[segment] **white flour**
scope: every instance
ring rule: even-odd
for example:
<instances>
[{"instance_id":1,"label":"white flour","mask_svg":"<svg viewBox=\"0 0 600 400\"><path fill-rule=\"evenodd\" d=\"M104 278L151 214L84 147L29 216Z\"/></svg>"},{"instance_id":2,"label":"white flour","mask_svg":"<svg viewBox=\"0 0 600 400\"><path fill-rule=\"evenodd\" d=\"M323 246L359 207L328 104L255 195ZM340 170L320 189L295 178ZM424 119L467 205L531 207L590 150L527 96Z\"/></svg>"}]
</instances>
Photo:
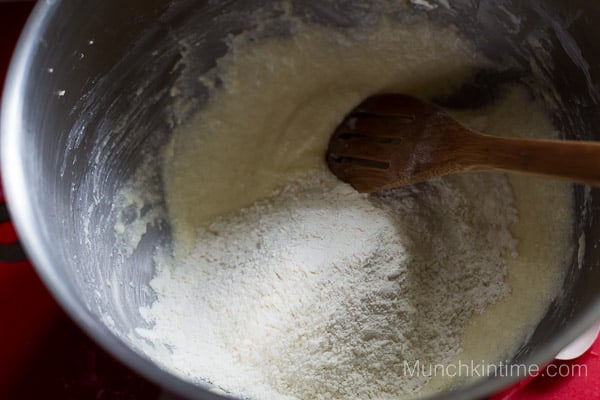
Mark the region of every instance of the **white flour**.
<instances>
[{"instance_id":1,"label":"white flour","mask_svg":"<svg viewBox=\"0 0 600 400\"><path fill-rule=\"evenodd\" d=\"M202 80L212 83L209 103L190 123L176 130L166 150L163 171L168 215L173 233L174 254L160 256L157 273L151 284L158 300L141 311L152 327L137 331L153 345L139 344L159 365L195 382L210 382L228 392L255 399L395 399L439 391L456 382L406 374L405 363L440 364L470 359L495 361L510 356L537 323L556 292L569 251L572 201L569 185L497 174L465 174L372 196L361 195L332 176L324 165L324 154L331 131L354 105L372 93L384 91L414 94L426 98L450 92L476 69L490 67L453 29L439 27L430 22L396 24L383 18L378 24L348 31L297 23L291 37L254 39L244 33L230 39L231 49ZM457 116L488 133L513 136L544 134L549 137L557 134L542 109L521 90L511 90L488 109ZM125 223L116 228L127 239L137 239L146 229L131 230ZM130 202L143 197L129 195Z\"/></svg>"},{"instance_id":2,"label":"white flour","mask_svg":"<svg viewBox=\"0 0 600 400\"><path fill-rule=\"evenodd\" d=\"M322 399L391 398L415 392L429 379L405 375L403 362L446 363L460 351L460 334L467 318L508 293L503 278L506 271L505 259L514 253L515 243L508 229L516 217L507 180L503 175L458 177L389 192L370 199L337 180L327 171L318 171L242 211L219 218L199 234L196 249L175 268L164 266L152 284L161 300L151 308L157 325L144 336L172 345L171 367L192 379L204 378L231 392L259 399Z\"/></svg>"}]
</instances>

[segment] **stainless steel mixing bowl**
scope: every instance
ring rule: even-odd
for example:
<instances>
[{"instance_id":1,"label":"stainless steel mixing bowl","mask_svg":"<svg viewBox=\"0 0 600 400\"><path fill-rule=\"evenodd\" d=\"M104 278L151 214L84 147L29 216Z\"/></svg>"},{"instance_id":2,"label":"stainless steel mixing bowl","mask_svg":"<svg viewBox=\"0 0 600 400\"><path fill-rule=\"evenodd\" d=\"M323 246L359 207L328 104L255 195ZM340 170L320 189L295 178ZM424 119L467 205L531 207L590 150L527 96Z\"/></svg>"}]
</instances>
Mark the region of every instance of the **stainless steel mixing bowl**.
<instances>
[{"instance_id":1,"label":"stainless steel mixing bowl","mask_svg":"<svg viewBox=\"0 0 600 400\"><path fill-rule=\"evenodd\" d=\"M155 297L147 285L153 274L152 249L170 240L167 223L152 224L136 253L124 255L115 250L115 213L112 207L117 191L144 160L143 152L157 152L168 138L172 128L186 119L187 115L173 116L174 101L189 105L190 114L206 101L206 89L194 77L209 69L225 51L224 36L252 27L254 11L261 4L275 14L281 11L272 1L220 1L116 0L79 2L39 1L19 43L6 83L2 112L2 169L10 210L27 251L50 290L79 325L111 353L148 378L180 396L202 399L221 398L207 385L194 385L177 378L151 361L135 346L135 327L145 325L138 307L151 304ZM476 105L489 100L503 83L516 80L530 87L532 94L555 93L560 100L551 95L544 97L554 121L566 138L600 139L597 83L600 78L600 52L595 46L600 34L600 5L586 0L406 1L406 9L395 17L408 21L421 17L455 25L492 60L506 67L500 72L483 71L457 96L444 100L456 106ZM600 239L600 192L577 186L572 189L576 202L573 242L577 248L562 288L535 331L512 359L514 363L544 363L600 317L600 249L595 245ZM363 1L306 1L293 1L296 14L318 23L347 27L365 22ZM480 398L514 382L518 376L492 376L439 395L449 399ZM181 61L182 39L193 46L194 62L184 69ZM175 97L168 90L176 81L188 83Z\"/></svg>"}]
</instances>

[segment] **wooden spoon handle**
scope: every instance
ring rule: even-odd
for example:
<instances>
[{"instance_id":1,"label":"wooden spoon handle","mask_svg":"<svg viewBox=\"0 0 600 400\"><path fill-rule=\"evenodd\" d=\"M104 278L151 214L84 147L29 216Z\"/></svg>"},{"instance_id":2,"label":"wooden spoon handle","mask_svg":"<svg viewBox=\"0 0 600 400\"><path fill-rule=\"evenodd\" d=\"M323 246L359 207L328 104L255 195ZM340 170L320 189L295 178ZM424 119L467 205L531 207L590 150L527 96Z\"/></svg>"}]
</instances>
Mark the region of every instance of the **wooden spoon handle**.
<instances>
[{"instance_id":1,"label":"wooden spoon handle","mask_svg":"<svg viewBox=\"0 0 600 400\"><path fill-rule=\"evenodd\" d=\"M516 139L477 134L478 139L474 141L475 148L473 154L480 154L473 163L474 170L494 169L546 176L594 185L600 185L600 142Z\"/></svg>"}]
</instances>

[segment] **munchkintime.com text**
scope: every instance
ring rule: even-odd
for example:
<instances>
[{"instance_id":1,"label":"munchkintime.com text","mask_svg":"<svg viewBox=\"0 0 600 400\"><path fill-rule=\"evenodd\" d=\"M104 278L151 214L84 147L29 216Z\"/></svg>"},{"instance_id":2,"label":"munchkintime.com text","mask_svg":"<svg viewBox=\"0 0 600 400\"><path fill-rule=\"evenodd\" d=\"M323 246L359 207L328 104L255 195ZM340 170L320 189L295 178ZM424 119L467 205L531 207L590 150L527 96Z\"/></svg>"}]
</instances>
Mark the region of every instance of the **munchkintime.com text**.
<instances>
[{"instance_id":1,"label":"munchkintime.com text","mask_svg":"<svg viewBox=\"0 0 600 400\"><path fill-rule=\"evenodd\" d=\"M514 364L507 361L496 363L489 363L485 361L473 361L467 362L459 361L455 363L439 364L422 363L421 361L417 360L413 362L404 361L403 366L403 373L405 376L418 377L474 377L497 376L531 376L566 377L570 376L583 377L587 377L588 372L586 364L550 364L545 369L535 364Z\"/></svg>"}]
</instances>

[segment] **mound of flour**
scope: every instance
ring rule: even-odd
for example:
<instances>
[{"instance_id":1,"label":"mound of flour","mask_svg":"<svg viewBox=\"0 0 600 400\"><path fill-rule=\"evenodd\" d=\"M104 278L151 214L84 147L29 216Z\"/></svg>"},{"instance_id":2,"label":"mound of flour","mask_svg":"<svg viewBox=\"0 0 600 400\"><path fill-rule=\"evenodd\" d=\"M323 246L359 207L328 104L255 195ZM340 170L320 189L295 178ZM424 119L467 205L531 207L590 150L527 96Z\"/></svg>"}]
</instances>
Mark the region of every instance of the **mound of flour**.
<instances>
[{"instance_id":1,"label":"mound of flour","mask_svg":"<svg viewBox=\"0 0 600 400\"><path fill-rule=\"evenodd\" d=\"M453 363L459 358L495 360L514 350L542 314L557 288L569 238L570 193L567 187L497 174L464 174L370 196L360 195L325 170L324 157L329 137L344 115L366 96L379 92L411 93L427 99L450 92L488 63L452 27L440 27L429 21L398 23L386 18L349 31L283 18L293 22L290 37L256 37L250 32L231 37L228 51L202 79L210 91L210 100L189 123L178 128L165 149L162 168L167 216L173 235L174 255L161 255L152 285L158 299L142 312L151 327L137 332L149 341L139 346L162 367L194 382L209 382L231 394L253 399L398 399L438 391L453 383L410 374L416 362L422 365ZM488 133L514 136L554 130L542 108L523 92L512 91L492 107L456 117L470 126ZM511 230L519 239L519 257ZM548 225L540 233L539 220Z\"/></svg>"},{"instance_id":2,"label":"mound of flour","mask_svg":"<svg viewBox=\"0 0 600 400\"><path fill-rule=\"evenodd\" d=\"M508 293L504 280L507 259L515 254L515 242L508 228L516 219L510 187L504 174L458 176L370 196L361 195L322 169L290 184L248 208L221 217L199 232L194 250L182 260L164 259L151 285L159 298L145 314L155 327L139 332L154 343L162 343L172 351L159 361L187 379L211 382L228 392L256 399L321 399L392 398L417 392L430 378L407 375L406 365L448 362L460 352L460 335L468 319Z\"/></svg>"}]
</instances>

